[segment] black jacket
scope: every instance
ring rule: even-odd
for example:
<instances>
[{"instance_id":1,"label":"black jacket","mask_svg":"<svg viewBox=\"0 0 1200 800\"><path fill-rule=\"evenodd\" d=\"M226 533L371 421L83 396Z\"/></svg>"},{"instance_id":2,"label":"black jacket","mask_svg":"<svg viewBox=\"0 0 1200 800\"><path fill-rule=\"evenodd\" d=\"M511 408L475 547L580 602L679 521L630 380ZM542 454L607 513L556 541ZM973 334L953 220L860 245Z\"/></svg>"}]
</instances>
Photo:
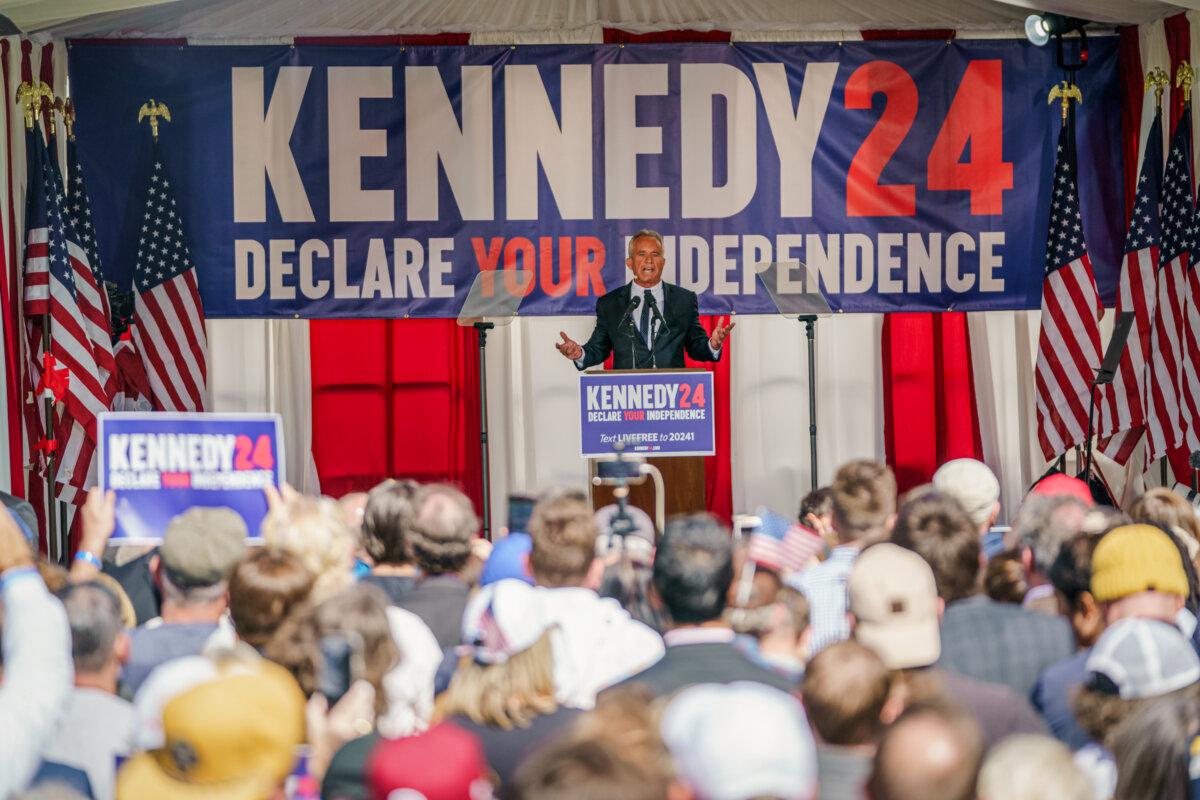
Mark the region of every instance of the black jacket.
<instances>
[{"instance_id":1,"label":"black jacket","mask_svg":"<svg viewBox=\"0 0 1200 800\"><path fill-rule=\"evenodd\" d=\"M753 662L731 643L696 643L667 646L663 658L643 671L623 681L619 685L640 683L649 687L655 696L665 696L692 685L713 683L724 684L742 681L761 683L786 692L795 689L792 681Z\"/></svg>"},{"instance_id":2,"label":"black jacket","mask_svg":"<svg viewBox=\"0 0 1200 800\"><path fill-rule=\"evenodd\" d=\"M719 361L720 349L715 359L708 346L709 335L699 323L697 294L684 288L664 282L662 286L664 298L661 310L667 329L656 338L653 359L637 328L641 313L641 307L634 311L631 320L618 328L630 300L631 284L627 283L602 296L596 303L596 326L589 340L585 342L581 370L603 363L611 352L614 356L613 369L650 368L681 368L685 366L684 353L698 361Z\"/></svg>"}]
</instances>

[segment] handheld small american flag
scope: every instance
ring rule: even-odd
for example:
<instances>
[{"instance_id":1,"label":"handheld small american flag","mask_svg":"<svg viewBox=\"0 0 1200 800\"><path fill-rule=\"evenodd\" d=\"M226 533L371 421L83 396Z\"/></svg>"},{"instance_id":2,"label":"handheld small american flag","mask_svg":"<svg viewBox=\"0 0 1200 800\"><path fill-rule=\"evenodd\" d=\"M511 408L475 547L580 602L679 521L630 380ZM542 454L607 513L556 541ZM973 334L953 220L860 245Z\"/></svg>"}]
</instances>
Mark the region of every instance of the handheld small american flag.
<instances>
[{"instance_id":1,"label":"handheld small american flag","mask_svg":"<svg viewBox=\"0 0 1200 800\"><path fill-rule=\"evenodd\" d=\"M1148 391L1148 464L1182 442L1188 417L1181 393L1184 382L1183 367L1185 348L1181 338L1184 329L1186 270L1194 229L1194 205L1192 201L1190 153L1190 109L1179 121L1172 136L1163 181L1161 203L1162 239L1151 340Z\"/></svg>"},{"instance_id":2,"label":"handheld small american flag","mask_svg":"<svg viewBox=\"0 0 1200 800\"><path fill-rule=\"evenodd\" d=\"M1162 113L1159 107L1150 128L1144 146L1134 205L1126 235L1124 262L1119 284L1116 315L1133 310L1135 322L1112 384L1106 386L1100 408L1101 451L1124 466L1144 435L1147 414L1157 413L1150 406L1153 399L1148 392L1148 371L1153 369L1150 358L1161 239L1159 212L1162 159Z\"/></svg>"},{"instance_id":3,"label":"handheld small american flag","mask_svg":"<svg viewBox=\"0 0 1200 800\"><path fill-rule=\"evenodd\" d=\"M206 382L206 339L203 310L194 268L169 178L155 144L154 164L147 185L134 277L135 303L133 334L137 349L142 358L156 410L179 411L203 411L205 406Z\"/></svg>"},{"instance_id":4,"label":"handheld small american flag","mask_svg":"<svg viewBox=\"0 0 1200 800\"><path fill-rule=\"evenodd\" d=\"M1041 325L1035 373L1038 437L1043 455L1048 461L1086 438L1091 383L1100 364L1100 339L1098 321L1101 306L1084 240L1074 163L1073 132L1070 124L1064 122L1058 140L1042 288Z\"/></svg>"},{"instance_id":5,"label":"handheld small american flag","mask_svg":"<svg viewBox=\"0 0 1200 800\"><path fill-rule=\"evenodd\" d=\"M768 509L760 508L757 514L762 521L762 525L751 534L748 547L748 558L758 564L779 571L792 572L802 569L824 549L824 542L817 533Z\"/></svg>"}]
</instances>

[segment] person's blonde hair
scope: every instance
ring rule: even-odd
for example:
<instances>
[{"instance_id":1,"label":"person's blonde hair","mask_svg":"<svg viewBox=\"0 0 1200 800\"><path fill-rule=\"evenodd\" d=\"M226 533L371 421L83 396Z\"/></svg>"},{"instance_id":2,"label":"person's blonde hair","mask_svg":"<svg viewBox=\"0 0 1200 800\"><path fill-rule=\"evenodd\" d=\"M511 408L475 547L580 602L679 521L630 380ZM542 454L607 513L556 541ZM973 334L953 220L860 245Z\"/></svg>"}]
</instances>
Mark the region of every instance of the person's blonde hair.
<instances>
[{"instance_id":1,"label":"person's blonde hair","mask_svg":"<svg viewBox=\"0 0 1200 800\"><path fill-rule=\"evenodd\" d=\"M300 496L271 511L263 521L261 531L265 544L293 555L316 577L310 597L313 603L319 603L353 584L353 557L355 546L354 535L347 525L337 503L331 499Z\"/></svg>"},{"instance_id":2,"label":"person's blonde hair","mask_svg":"<svg viewBox=\"0 0 1200 800\"><path fill-rule=\"evenodd\" d=\"M1009 737L991 750L984 760L977 783L977 793L980 800L1089 800L1092 795L1090 782L1074 763L1070 750L1057 740L1042 735L1020 734Z\"/></svg>"},{"instance_id":3,"label":"person's blonde hair","mask_svg":"<svg viewBox=\"0 0 1200 800\"><path fill-rule=\"evenodd\" d=\"M528 648L513 655L503 663L487 665L478 663L469 654L461 659L449 686L437 699L434 715L434 722L456 715L466 717L476 724L507 730L529 727L536 717L553 713L559 708L555 696L554 667L550 631L546 631Z\"/></svg>"},{"instance_id":4,"label":"person's blonde hair","mask_svg":"<svg viewBox=\"0 0 1200 800\"><path fill-rule=\"evenodd\" d=\"M1200 522L1192 505L1186 500L1170 489L1163 487L1156 487L1148 490L1135 501L1129 510L1130 517L1136 522L1147 522L1171 529L1184 543L1188 550L1189 557L1195 560L1200 556Z\"/></svg>"}]
</instances>

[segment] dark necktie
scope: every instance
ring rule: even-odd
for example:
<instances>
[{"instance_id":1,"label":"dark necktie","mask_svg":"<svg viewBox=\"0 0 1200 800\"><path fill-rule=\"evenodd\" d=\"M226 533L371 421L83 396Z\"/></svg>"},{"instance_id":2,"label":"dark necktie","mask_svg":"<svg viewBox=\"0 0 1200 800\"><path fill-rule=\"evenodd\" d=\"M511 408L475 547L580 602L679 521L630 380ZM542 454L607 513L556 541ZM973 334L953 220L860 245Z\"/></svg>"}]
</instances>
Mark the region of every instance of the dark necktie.
<instances>
[{"instance_id":1,"label":"dark necktie","mask_svg":"<svg viewBox=\"0 0 1200 800\"><path fill-rule=\"evenodd\" d=\"M641 319L641 332L648 350L651 342L650 335L650 322L651 316L649 303L647 301L650 296L647 291L643 296Z\"/></svg>"}]
</instances>

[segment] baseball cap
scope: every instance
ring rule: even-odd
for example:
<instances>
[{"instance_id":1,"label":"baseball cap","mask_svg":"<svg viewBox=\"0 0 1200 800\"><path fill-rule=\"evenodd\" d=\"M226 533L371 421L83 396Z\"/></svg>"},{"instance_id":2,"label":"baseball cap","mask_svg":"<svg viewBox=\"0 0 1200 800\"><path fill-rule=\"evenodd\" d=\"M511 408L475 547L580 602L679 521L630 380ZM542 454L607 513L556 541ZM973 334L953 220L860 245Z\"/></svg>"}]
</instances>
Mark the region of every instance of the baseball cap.
<instances>
[{"instance_id":1,"label":"baseball cap","mask_svg":"<svg viewBox=\"0 0 1200 800\"><path fill-rule=\"evenodd\" d=\"M1188 639L1175 627L1162 621L1137 618L1128 618L1119 621L1105 630L1094 646L1086 661L1086 686L1127 700L1155 697L1186 687L1200 680L1200 658Z\"/></svg>"},{"instance_id":2,"label":"baseball cap","mask_svg":"<svg viewBox=\"0 0 1200 800\"><path fill-rule=\"evenodd\" d=\"M1092 557L1091 591L1097 602L1107 602L1145 591L1154 591L1186 597L1189 592L1189 585L1179 549L1167 534L1155 526L1146 524L1132 524L1118 527L1103 536L1097 545Z\"/></svg>"},{"instance_id":3,"label":"baseball cap","mask_svg":"<svg viewBox=\"0 0 1200 800\"><path fill-rule=\"evenodd\" d=\"M816 794L817 774L815 745L801 703L792 695L759 683L737 682L726 685L704 684L684 689L667 706L661 719L661 733L681 775L704 800L742 800L758 796L809 798Z\"/></svg>"},{"instance_id":4,"label":"baseball cap","mask_svg":"<svg viewBox=\"0 0 1200 800\"><path fill-rule=\"evenodd\" d=\"M6 492L0 491L0 502L10 514L26 539L32 546L36 547L38 542L36 533L38 529L37 518L33 506L27 501Z\"/></svg>"},{"instance_id":5,"label":"baseball cap","mask_svg":"<svg viewBox=\"0 0 1200 800\"><path fill-rule=\"evenodd\" d=\"M464 612L462 630L463 642L472 647L475 660L484 664L499 664L532 646L550 626L551 618L545 612L542 595L533 587L519 580L505 579L481 588L470 600Z\"/></svg>"},{"instance_id":6,"label":"baseball cap","mask_svg":"<svg viewBox=\"0 0 1200 800\"><path fill-rule=\"evenodd\" d=\"M169 701L163 709L164 746L132 757L118 773L116 798L211 798L215 800L262 800L281 784L296 763L296 749L304 740L304 695L293 677L284 668L261 658L251 670L238 670L198 684Z\"/></svg>"},{"instance_id":7,"label":"baseball cap","mask_svg":"<svg viewBox=\"0 0 1200 800\"><path fill-rule=\"evenodd\" d=\"M371 797L380 800L418 798L425 800L488 800L494 796L481 743L476 736L448 722L442 722L422 734L380 741L369 756L366 767L366 775Z\"/></svg>"},{"instance_id":8,"label":"baseball cap","mask_svg":"<svg viewBox=\"0 0 1200 800\"><path fill-rule=\"evenodd\" d=\"M994 507L1000 496L1000 488L998 480L990 468L982 462L971 458L961 458L947 462L937 469L932 478L933 485L938 491L956 499L978 527L989 523Z\"/></svg>"},{"instance_id":9,"label":"baseball cap","mask_svg":"<svg viewBox=\"0 0 1200 800\"><path fill-rule=\"evenodd\" d=\"M940 657L940 637L937 588L931 568L919 554L891 543L879 543L864 550L856 560L848 580L849 609L856 617L855 639L876 652L889 669L903 669L933 665Z\"/></svg>"},{"instance_id":10,"label":"baseball cap","mask_svg":"<svg viewBox=\"0 0 1200 800\"><path fill-rule=\"evenodd\" d=\"M1069 496L1074 497L1090 507L1095 504L1091 491L1086 482L1063 473L1055 473L1038 481L1031 490L1032 494L1043 496Z\"/></svg>"},{"instance_id":11,"label":"baseball cap","mask_svg":"<svg viewBox=\"0 0 1200 800\"><path fill-rule=\"evenodd\" d=\"M480 586L486 586L504 579L516 579L532 585L533 579L529 571L527 558L532 548L532 540L529 534L511 530L505 537L495 542L481 573Z\"/></svg>"},{"instance_id":12,"label":"baseball cap","mask_svg":"<svg viewBox=\"0 0 1200 800\"><path fill-rule=\"evenodd\" d=\"M248 527L242 517L230 507L194 507L175 517L168 523L159 552L162 565L167 571L172 583L182 588L214 585L227 578L233 567L245 554Z\"/></svg>"}]
</instances>

